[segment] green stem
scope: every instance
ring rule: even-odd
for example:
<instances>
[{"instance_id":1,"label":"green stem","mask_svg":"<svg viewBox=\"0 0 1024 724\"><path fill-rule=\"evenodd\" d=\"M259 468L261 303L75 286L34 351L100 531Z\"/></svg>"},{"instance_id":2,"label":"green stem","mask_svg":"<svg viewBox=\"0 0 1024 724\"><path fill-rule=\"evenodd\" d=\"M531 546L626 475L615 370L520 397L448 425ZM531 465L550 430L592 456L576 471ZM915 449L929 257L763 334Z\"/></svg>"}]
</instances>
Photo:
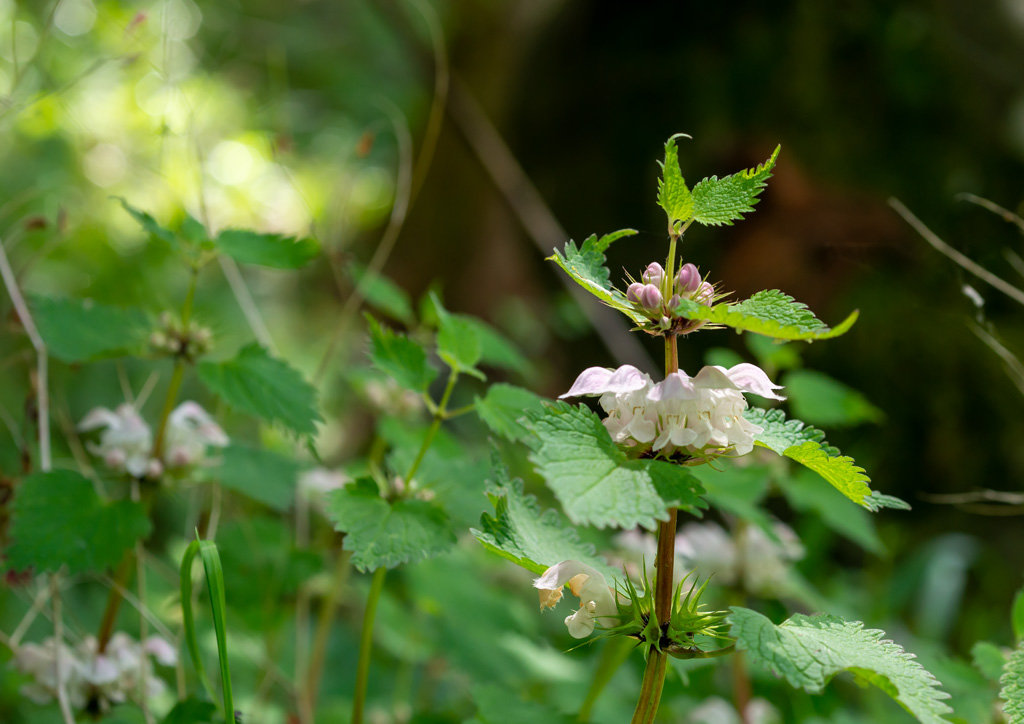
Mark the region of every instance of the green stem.
<instances>
[{"instance_id":1,"label":"green stem","mask_svg":"<svg viewBox=\"0 0 1024 724\"><path fill-rule=\"evenodd\" d=\"M608 683L628 657L634 646L633 642L624 637L614 637L609 640L603 649L589 689L578 713L576 721L581 722L589 721L594 705Z\"/></svg>"},{"instance_id":2,"label":"green stem","mask_svg":"<svg viewBox=\"0 0 1024 724\"><path fill-rule=\"evenodd\" d=\"M667 655L653 648L650 650L638 700L636 709L631 720L631 724L650 724L654 722L660 702L667 665Z\"/></svg>"},{"instance_id":3,"label":"green stem","mask_svg":"<svg viewBox=\"0 0 1024 724\"><path fill-rule=\"evenodd\" d=\"M387 570L383 565L375 571L373 576L365 610L361 635L351 722L353 724L362 724L363 719L373 637L372 633L378 600L382 591Z\"/></svg>"},{"instance_id":4,"label":"green stem","mask_svg":"<svg viewBox=\"0 0 1024 724\"><path fill-rule=\"evenodd\" d=\"M433 417L432 423L428 429L417 455L409 470L404 477L404 482L408 485L419 468L442 423L447 415L447 404L450 398L458 376L454 369L450 372L447 384Z\"/></svg>"}]
</instances>

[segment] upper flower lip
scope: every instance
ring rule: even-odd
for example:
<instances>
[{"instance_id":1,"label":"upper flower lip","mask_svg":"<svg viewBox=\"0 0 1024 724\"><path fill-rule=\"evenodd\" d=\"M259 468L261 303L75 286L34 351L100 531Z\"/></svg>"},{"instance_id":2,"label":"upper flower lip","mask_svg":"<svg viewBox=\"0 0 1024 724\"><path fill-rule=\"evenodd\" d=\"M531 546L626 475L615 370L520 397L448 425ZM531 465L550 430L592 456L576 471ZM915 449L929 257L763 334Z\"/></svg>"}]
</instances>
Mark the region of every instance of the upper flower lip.
<instances>
[{"instance_id":1,"label":"upper flower lip","mask_svg":"<svg viewBox=\"0 0 1024 724\"><path fill-rule=\"evenodd\" d=\"M592 367L585 370L579 375L569 391L561 395L559 399L587 395L597 395L607 393L626 393L643 389L652 383L650 376L631 365L626 364L614 370L601 367Z\"/></svg>"},{"instance_id":2,"label":"upper flower lip","mask_svg":"<svg viewBox=\"0 0 1024 724\"><path fill-rule=\"evenodd\" d=\"M775 392L783 387L772 383L765 372L754 364L741 363L727 369L721 366L705 366L693 378L681 370L671 374L662 382L653 383L650 376L631 365L623 365L616 369L593 367L584 370L566 393L560 395L560 399L571 397L634 392L649 387L647 398L654 402L670 399L693 399L698 389L731 389L754 394L771 399L785 400Z\"/></svg>"}]
</instances>

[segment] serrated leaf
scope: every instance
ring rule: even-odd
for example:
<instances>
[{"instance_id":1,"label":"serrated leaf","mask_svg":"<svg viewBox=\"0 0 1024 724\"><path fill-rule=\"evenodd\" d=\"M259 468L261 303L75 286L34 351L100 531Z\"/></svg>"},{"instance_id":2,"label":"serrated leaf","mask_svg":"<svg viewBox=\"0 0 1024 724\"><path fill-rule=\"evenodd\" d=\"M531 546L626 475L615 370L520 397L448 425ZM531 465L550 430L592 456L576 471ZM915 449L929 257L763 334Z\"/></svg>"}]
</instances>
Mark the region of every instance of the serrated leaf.
<instances>
[{"instance_id":1,"label":"serrated leaf","mask_svg":"<svg viewBox=\"0 0 1024 724\"><path fill-rule=\"evenodd\" d=\"M883 413L857 391L821 373L810 370L794 370L786 374L782 381L791 410L796 416L813 424L827 426L842 426L881 421Z\"/></svg>"},{"instance_id":2,"label":"serrated leaf","mask_svg":"<svg viewBox=\"0 0 1024 724\"><path fill-rule=\"evenodd\" d=\"M988 641L978 641L972 646L971 651L972 662L975 668L984 676L991 681L999 681L1008 657L1000 647Z\"/></svg>"},{"instance_id":3,"label":"serrated leaf","mask_svg":"<svg viewBox=\"0 0 1024 724\"><path fill-rule=\"evenodd\" d=\"M562 253L555 249L553 255L546 259L556 263L578 284L607 305L625 314L637 324L645 323L646 318L636 313L626 299L624 294L613 287L610 281L610 271L605 267L606 258L604 252L613 240L638 233L633 230L622 230L599 238L595 234L588 237L578 249L572 240L567 242Z\"/></svg>"},{"instance_id":4,"label":"serrated leaf","mask_svg":"<svg viewBox=\"0 0 1024 724\"><path fill-rule=\"evenodd\" d=\"M745 213L751 212L767 182L782 147L778 145L769 158L763 163L754 168L745 170L720 179L715 176L704 179L696 184L692 190L692 213L694 221L706 225L716 226L724 224L731 225L733 221L741 219Z\"/></svg>"},{"instance_id":5,"label":"serrated leaf","mask_svg":"<svg viewBox=\"0 0 1024 724\"><path fill-rule=\"evenodd\" d=\"M1024 644L1019 644L1010 656L1005 665L1000 681L1001 686L1000 697L1005 703L1003 710L1007 720L1008 724L1024 724Z\"/></svg>"},{"instance_id":6,"label":"serrated leaf","mask_svg":"<svg viewBox=\"0 0 1024 724\"><path fill-rule=\"evenodd\" d=\"M609 581L619 580L623 571L612 568L604 559L597 555L593 546L580 540L575 529L568 527L563 517L555 510L542 511L534 496L525 494L521 480L509 480L504 468L497 468L497 480L488 491L488 497L494 506L495 515L482 514L479 528L470 531L484 547L528 570L539 575L549 567L565 560L579 560L601 571Z\"/></svg>"},{"instance_id":7,"label":"serrated leaf","mask_svg":"<svg viewBox=\"0 0 1024 724\"><path fill-rule=\"evenodd\" d=\"M496 434L511 440L523 440L531 433L524 425L522 421L525 415L530 411L538 412L542 411L542 398L526 389L503 383L490 385L484 398L476 397L474 403L476 411L481 420Z\"/></svg>"},{"instance_id":8,"label":"serrated leaf","mask_svg":"<svg viewBox=\"0 0 1024 724\"><path fill-rule=\"evenodd\" d=\"M299 269L319 254L319 245L315 240L308 238L299 239L278 234L257 232L252 230L229 229L219 232L214 244L218 250L239 262L281 269Z\"/></svg>"},{"instance_id":9,"label":"serrated leaf","mask_svg":"<svg viewBox=\"0 0 1024 724\"><path fill-rule=\"evenodd\" d=\"M51 355L65 362L74 363L123 354L139 349L146 339L149 331L147 316L140 309L108 306L87 300L64 298L32 297L30 303L34 319Z\"/></svg>"},{"instance_id":10,"label":"serrated leaf","mask_svg":"<svg viewBox=\"0 0 1024 724\"><path fill-rule=\"evenodd\" d=\"M682 467L664 461L648 459L631 460L615 445L597 415L583 405L576 407L559 401L539 413L532 413L526 416L534 433L526 441L532 450L530 458L555 494L571 521L577 524L590 524L600 528L611 526L626 528L641 526L654 530L657 520L666 520L668 508L677 507L695 513L706 504L699 498L703 491L697 479Z\"/></svg>"},{"instance_id":11,"label":"serrated leaf","mask_svg":"<svg viewBox=\"0 0 1024 724\"><path fill-rule=\"evenodd\" d=\"M1024 640L1024 587L1016 593L1011 608L1011 621L1016 640L1019 642Z\"/></svg>"},{"instance_id":12,"label":"serrated leaf","mask_svg":"<svg viewBox=\"0 0 1024 724\"><path fill-rule=\"evenodd\" d=\"M232 406L271 422L279 422L297 434L313 434L316 430L315 422L322 421L316 403L316 390L293 368L283 361L270 356L266 350L255 342L241 348L234 358L223 362L204 361L198 365L198 376L208 389Z\"/></svg>"},{"instance_id":13,"label":"serrated leaf","mask_svg":"<svg viewBox=\"0 0 1024 724\"><path fill-rule=\"evenodd\" d=\"M371 360L375 367L391 377L402 387L421 393L425 392L438 373L428 364L426 352L419 344L405 335L393 331L381 325L371 317L366 316L372 344Z\"/></svg>"},{"instance_id":14,"label":"serrated leaf","mask_svg":"<svg viewBox=\"0 0 1024 724\"><path fill-rule=\"evenodd\" d=\"M100 571L118 564L128 549L139 539L148 536L152 526L140 504L125 500L108 503L101 501L89 480L77 472L64 469L30 475L18 484L12 508L6 566L11 570L57 571L64 565L71 574Z\"/></svg>"},{"instance_id":15,"label":"serrated leaf","mask_svg":"<svg viewBox=\"0 0 1024 724\"><path fill-rule=\"evenodd\" d=\"M351 263L348 268L349 273L356 285L360 287L367 303L372 307L407 326L412 326L416 320L409 295L388 278L378 274L369 275L365 267L355 263Z\"/></svg>"},{"instance_id":16,"label":"serrated leaf","mask_svg":"<svg viewBox=\"0 0 1024 724\"><path fill-rule=\"evenodd\" d=\"M337 530L346 533L343 548L353 552L352 563L363 572L381 567L391 567L436 555L450 548L455 543L455 536L444 511L437 505L423 500L411 499L388 502L381 497L376 484L371 479L360 479L342 489L331 492L327 499L327 514Z\"/></svg>"},{"instance_id":17,"label":"serrated leaf","mask_svg":"<svg viewBox=\"0 0 1024 724\"><path fill-rule=\"evenodd\" d=\"M143 228L147 232L152 236L169 245L173 250L180 250L180 245L176 234L161 225L148 213L140 210L130 205L125 199L118 197L113 197L120 202L123 207Z\"/></svg>"},{"instance_id":18,"label":"serrated leaf","mask_svg":"<svg viewBox=\"0 0 1024 724\"><path fill-rule=\"evenodd\" d=\"M480 362L490 366L513 371L528 377L532 369L531 363L516 348L513 344L494 328L475 317L460 315L455 315L473 329L480 343Z\"/></svg>"},{"instance_id":19,"label":"serrated leaf","mask_svg":"<svg viewBox=\"0 0 1024 724\"><path fill-rule=\"evenodd\" d=\"M804 303L796 302L791 296L774 289L757 292L750 299L737 303L723 303L708 307L690 299L683 299L675 309L676 314L692 320L703 320L711 323L730 327L738 331L752 332L777 339L810 341L832 338L844 334L855 322L860 312L855 311L836 327L829 328L811 312Z\"/></svg>"},{"instance_id":20,"label":"serrated leaf","mask_svg":"<svg viewBox=\"0 0 1024 724\"><path fill-rule=\"evenodd\" d=\"M665 159L662 165L662 177L659 181L658 190L658 202L668 216L668 222L670 227L677 230L680 224L690 219L693 214L694 205L690 190L686 185L679 166L677 148L675 140L676 136L672 136L665 144Z\"/></svg>"},{"instance_id":21,"label":"serrated leaf","mask_svg":"<svg viewBox=\"0 0 1024 724\"><path fill-rule=\"evenodd\" d=\"M878 496L869 486L870 480L863 469L856 465L852 458L840 455L839 450L824 443L824 433L797 420L787 420L780 409L766 410L758 408L748 408L743 415L750 422L762 428L762 432L755 436L755 443L794 460L817 473L852 501L873 511L883 507L893 507L902 502L890 496Z\"/></svg>"},{"instance_id":22,"label":"serrated leaf","mask_svg":"<svg viewBox=\"0 0 1024 724\"><path fill-rule=\"evenodd\" d=\"M206 474L215 478L225 487L245 495L278 511L285 511L290 507L294 498L297 477L301 466L296 460L272 451L233 444L220 451L221 462L219 466L209 469Z\"/></svg>"},{"instance_id":23,"label":"serrated leaf","mask_svg":"<svg viewBox=\"0 0 1024 724\"><path fill-rule=\"evenodd\" d=\"M760 613L734 606L729 619L732 625L731 635L736 638L738 648L747 651L752 661L783 677L792 685L813 693L820 692L832 677L843 671L849 671L859 679L876 686L893 698L922 724L946 724L944 715L952 711L943 700L950 696L938 688L941 684L898 644L886 639L883 630L865 629L861 622L849 622L830 615L807 616L798 614L777 626Z\"/></svg>"}]
</instances>

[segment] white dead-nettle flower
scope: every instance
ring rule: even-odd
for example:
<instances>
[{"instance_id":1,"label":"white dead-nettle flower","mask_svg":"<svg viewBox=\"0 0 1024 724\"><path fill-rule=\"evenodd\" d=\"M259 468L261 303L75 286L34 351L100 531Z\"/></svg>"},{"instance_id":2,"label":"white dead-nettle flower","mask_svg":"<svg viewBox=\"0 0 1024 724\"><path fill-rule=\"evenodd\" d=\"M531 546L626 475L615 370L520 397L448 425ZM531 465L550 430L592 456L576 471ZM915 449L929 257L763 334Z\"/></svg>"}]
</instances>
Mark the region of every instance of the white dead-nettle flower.
<instances>
[{"instance_id":1,"label":"white dead-nettle flower","mask_svg":"<svg viewBox=\"0 0 1024 724\"><path fill-rule=\"evenodd\" d=\"M563 398L587 395L600 395L600 405L608 414L604 423L614 441L631 446L642 445L669 454L677 450L696 455L725 454L745 455L753 449L755 436L763 429L745 420L743 413L747 406L743 392L779 400L784 399L776 393L782 387L772 383L763 370L753 364L742 363L727 369L720 366L705 366L693 378L682 371L674 372L661 382L654 383L649 376L628 364L613 370L594 366L583 371Z\"/></svg>"},{"instance_id":2,"label":"white dead-nettle flower","mask_svg":"<svg viewBox=\"0 0 1024 724\"><path fill-rule=\"evenodd\" d=\"M563 587L568 584L573 595L580 599L580 608L573 614L565 618L565 623L571 636L575 638L583 638L591 634L597 624L610 628L616 624L618 611L614 595L602 573L587 564L573 560L567 560L548 568L541 577L535 580L533 585L538 591L541 610L552 608L561 600Z\"/></svg>"},{"instance_id":3,"label":"white dead-nettle flower","mask_svg":"<svg viewBox=\"0 0 1024 724\"><path fill-rule=\"evenodd\" d=\"M676 555L684 567L695 570L699 577L713 576L717 583L728 585L739 583L747 590L757 595L768 596L784 593L788 586L788 575L791 564L804 556L804 550L795 533L787 525L777 522L771 527L779 541L771 539L760 527L748 526L743 530L737 541L716 523L692 523L685 526L677 536L675 544Z\"/></svg>"},{"instance_id":4,"label":"white dead-nettle flower","mask_svg":"<svg viewBox=\"0 0 1024 724\"><path fill-rule=\"evenodd\" d=\"M62 643L60 647L61 670L57 670L57 648L52 637L39 644L24 644L16 651L12 666L33 679L22 687L22 694L38 704L48 704L56 698L58 687L63 686L73 707L80 710L91 704L102 712L128 700L138 700L140 692L140 677L145 662L145 678L144 695L148 698L156 697L166 689L164 682L153 674L151 659L163 666L174 666L177 662L177 650L164 639L154 636L141 643L118 631L110 640L103 654L99 654L97 640L91 636L83 639L74 649Z\"/></svg>"},{"instance_id":5,"label":"white dead-nettle flower","mask_svg":"<svg viewBox=\"0 0 1024 724\"><path fill-rule=\"evenodd\" d=\"M125 471L134 476L141 477L150 474L153 461L151 457L153 442L151 430L132 405L125 403L113 411L103 407L94 408L79 423L78 430L87 431L103 428L99 444L87 442L86 446L89 451L101 458L108 467L114 470Z\"/></svg>"},{"instance_id":6,"label":"white dead-nettle flower","mask_svg":"<svg viewBox=\"0 0 1024 724\"><path fill-rule=\"evenodd\" d=\"M719 697L710 697L689 712L685 724L739 724L743 722L747 724L778 724L782 721L779 713L767 700L760 698L751 699L747 704L742 719L737 712L735 706L729 702Z\"/></svg>"},{"instance_id":7,"label":"white dead-nettle flower","mask_svg":"<svg viewBox=\"0 0 1024 724\"><path fill-rule=\"evenodd\" d=\"M352 480L343 472L320 467L315 467L300 474L297 481L299 493L307 499L314 500L319 500L330 491L342 488Z\"/></svg>"},{"instance_id":8,"label":"white dead-nettle flower","mask_svg":"<svg viewBox=\"0 0 1024 724\"><path fill-rule=\"evenodd\" d=\"M207 447L226 447L229 443L229 439L222 429L202 407L193 401L185 401L172 411L168 419L165 446L165 460L168 467L183 467L204 462Z\"/></svg>"},{"instance_id":9,"label":"white dead-nettle flower","mask_svg":"<svg viewBox=\"0 0 1024 724\"><path fill-rule=\"evenodd\" d=\"M369 402L383 412L399 417L411 416L423 409L424 405L422 396L411 390L403 388L391 377L384 379L371 379L365 383L364 392Z\"/></svg>"}]
</instances>

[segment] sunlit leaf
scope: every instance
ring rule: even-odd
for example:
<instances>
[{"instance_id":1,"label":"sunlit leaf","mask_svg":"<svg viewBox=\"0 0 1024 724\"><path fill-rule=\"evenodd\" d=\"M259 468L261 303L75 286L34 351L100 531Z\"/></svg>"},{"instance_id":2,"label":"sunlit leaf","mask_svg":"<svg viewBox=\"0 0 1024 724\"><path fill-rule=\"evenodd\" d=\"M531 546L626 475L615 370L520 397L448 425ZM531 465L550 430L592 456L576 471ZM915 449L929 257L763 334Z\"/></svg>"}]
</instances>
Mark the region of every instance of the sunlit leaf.
<instances>
[{"instance_id":1,"label":"sunlit leaf","mask_svg":"<svg viewBox=\"0 0 1024 724\"><path fill-rule=\"evenodd\" d=\"M675 309L676 314L692 320L701 320L733 328L738 331L748 331L778 339L811 341L836 337L846 332L856 321L859 312L853 312L842 322L832 329L817 318L804 304L797 302L791 297L778 290L765 290L754 294L750 299L737 303L722 303L710 307L689 299L682 299Z\"/></svg>"},{"instance_id":2,"label":"sunlit leaf","mask_svg":"<svg viewBox=\"0 0 1024 724\"><path fill-rule=\"evenodd\" d=\"M278 234L257 232L249 230L227 229L219 233L215 241L216 247L225 254L240 262L281 269L296 269L302 267L319 254L319 244L311 238L298 239Z\"/></svg>"},{"instance_id":3,"label":"sunlit leaf","mask_svg":"<svg viewBox=\"0 0 1024 724\"><path fill-rule=\"evenodd\" d=\"M729 225L734 221L742 218L745 213L751 212L767 182L782 146L777 146L769 158L763 163L754 168L745 170L720 179L715 176L703 179L693 187L691 203L693 219L698 223L715 226L724 224Z\"/></svg>"}]
</instances>

